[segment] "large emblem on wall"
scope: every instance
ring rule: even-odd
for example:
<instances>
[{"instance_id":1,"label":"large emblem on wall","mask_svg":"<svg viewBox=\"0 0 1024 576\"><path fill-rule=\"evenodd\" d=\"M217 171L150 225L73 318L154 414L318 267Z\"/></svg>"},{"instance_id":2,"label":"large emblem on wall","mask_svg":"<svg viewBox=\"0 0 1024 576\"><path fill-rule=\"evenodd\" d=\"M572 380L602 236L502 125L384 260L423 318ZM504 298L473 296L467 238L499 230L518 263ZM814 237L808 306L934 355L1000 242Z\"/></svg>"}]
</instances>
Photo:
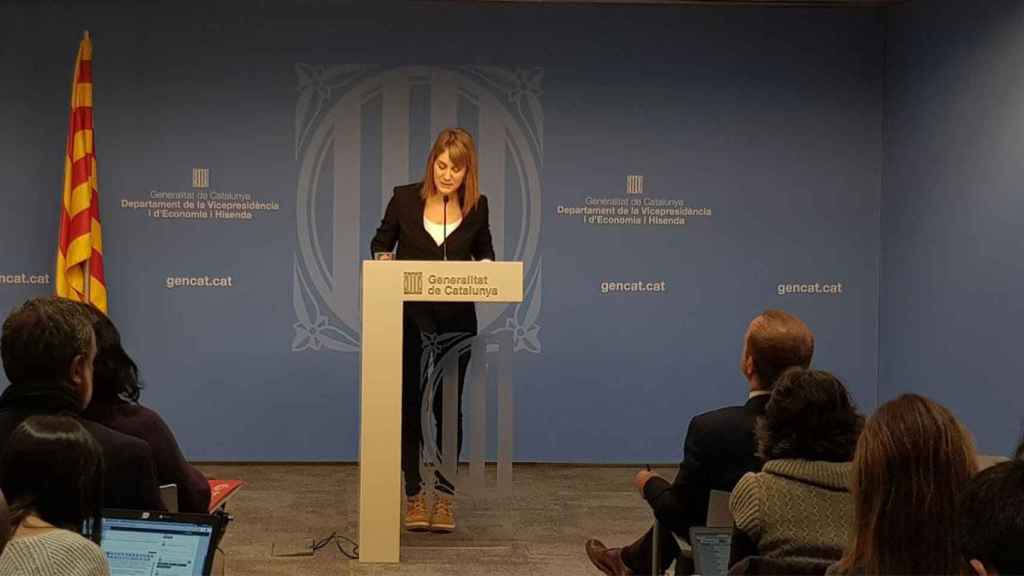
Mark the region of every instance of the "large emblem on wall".
<instances>
[{"instance_id":1,"label":"large emblem on wall","mask_svg":"<svg viewBox=\"0 0 1024 576\"><path fill-rule=\"evenodd\" d=\"M295 151L299 166L296 196L298 245L295 258L292 302L296 318L291 350L358 351L360 342L359 263L369 257L369 243L395 186L423 180L430 146L440 129L457 126L469 130L476 140L480 161L480 189L489 199L491 226L496 254L499 260L523 260L526 277L523 303L478 307L479 334L510 336L515 351L540 352L541 255L538 249L541 225L541 178L543 155L542 71L484 67L411 67L348 66L330 67L299 64L295 130Z\"/></svg>"}]
</instances>

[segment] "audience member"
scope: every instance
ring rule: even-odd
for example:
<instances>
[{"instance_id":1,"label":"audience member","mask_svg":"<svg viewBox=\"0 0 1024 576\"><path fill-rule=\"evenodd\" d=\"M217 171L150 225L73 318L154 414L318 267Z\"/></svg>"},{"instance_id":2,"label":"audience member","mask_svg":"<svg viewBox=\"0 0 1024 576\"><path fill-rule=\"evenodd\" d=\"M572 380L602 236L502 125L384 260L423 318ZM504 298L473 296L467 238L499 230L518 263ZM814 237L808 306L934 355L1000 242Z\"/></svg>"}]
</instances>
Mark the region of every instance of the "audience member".
<instances>
[{"instance_id":1,"label":"audience member","mask_svg":"<svg viewBox=\"0 0 1024 576\"><path fill-rule=\"evenodd\" d=\"M156 468L157 479L160 484L177 484L178 506L181 512L207 513L211 494L208 480L201 472L187 462L171 430L156 412L139 404L140 384L137 365L122 347L120 334L113 322L102 312L94 307L82 304L82 309L90 315L97 342L97 352L94 367L92 400L82 416L119 432L144 440L151 448Z\"/></svg>"},{"instance_id":2,"label":"audience member","mask_svg":"<svg viewBox=\"0 0 1024 576\"><path fill-rule=\"evenodd\" d=\"M946 408L920 395L905 394L883 405L867 421L858 443L854 459L851 489L855 503L855 529L852 540L840 561L829 568L829 574L956 574L961 570L960 552L956 537L960 516L956 499L978 467L972 437Z\"/></svg>"},{"instance_id":3,"label":"audience member","mask_svg":"<svg viewBox=\"0 0 1024 576\"><path fill-rule=\"evenodd\" d=\"M794 366L808 367L813 353L814 341L811 331L799 318L780 310L767 310L752 320L745 335L740 367L749 389L746 404L722 408L694 417L689 424L683 448L684 456L675 479L671 484L657 474L644 470L637 473L634 482L657 516L660 566L656 567L661 573L679 556L680 550L672 533L688 541L690 527L705 525L711 490L731 491L742 475L760 468L761 463L755 452L754 426L756 418L764 413L772 386L783 371ZM652 560L654 534L652 529L637 541L623 548L608 549L598 540L587 540L586 547L588 557L604 573L612 576L630 573L647 574L653 573Z\"/></svg>"},{"instance_id":4,"label":"audience member","mask_svg":"<svg viewBox=\"0 0 1024 576\"><path fill-rule=\"evenodd\" d=\"M851 462L863 421L843 384L828 372L795 367L784 373L774 386L763 418L759 420L756 430L758 454L765 461L761 471L744 475L737 484L730 499L730 507L736 526L731 557L733 563L751 555L820 565L822 573L829 563L840 558L853 524L853 500L849 491Z\"/></svg>"},{"instance_id":5,"label":"audience member","mask_svg":"<svg viewBox=\"0 0 1024 576\"><path fill-rule=\"evenodd\" d=\"M103 552L97 544L101 534L101 513L103 493L103 462L101 450L91 434L73 417L38 414L25 419L9 438L0 460L0 487L10 500L11 518L15 533L0 558L0 576L97 576L110 574Z\"/></svg>"},{"instance_id":6,"label":"audience member","mask_svg":"<svg viewBox=\"0 0 1024 576\"><path fill-rule=\"evenodd\" d=\"M13 311L4 322L0 339L0 357L10 384L0 396L0 450L5 446L15 428L27 417L38 414L62 414L78 416L91 399L93 387L93 363L96 353L95 337L88 318L78 304L61 298L49 297L30 300ZM150 449L144 441L115 431L92 421L82 421L83 426L91 433L103 451L105 467L105 505L114 508L163 510Z\"/></svg>"},{"instance_id":7,"label":"audience member","mask_svg":"<svg viewBox=\"0 0 1024 576\"><path fill-rule=\"evenodd\" d=\"M997 464L978 473L969 483L959 499L960 519L960 549L963 560L977 576L1024 574L1024 461L1015 459L1010 461ZM1024 447L1023 443L1018 449L1018 454Z\"/></svg>"}]
</instances>

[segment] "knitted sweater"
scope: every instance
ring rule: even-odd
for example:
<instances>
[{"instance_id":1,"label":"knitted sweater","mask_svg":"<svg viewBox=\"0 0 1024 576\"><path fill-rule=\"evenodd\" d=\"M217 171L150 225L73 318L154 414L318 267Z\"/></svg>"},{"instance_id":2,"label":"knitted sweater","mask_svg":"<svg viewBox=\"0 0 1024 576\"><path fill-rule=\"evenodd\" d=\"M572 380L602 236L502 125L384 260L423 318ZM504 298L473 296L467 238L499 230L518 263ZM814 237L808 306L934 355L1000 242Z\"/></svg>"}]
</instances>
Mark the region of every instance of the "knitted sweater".
<instances>
[{"instance_id":1,"label":"knitted sweater","mask_svg":"<svg viewBox=\"0 0 1024 576\"><path fill-rule=\"evenodd\" d=\"M760 556L777 559L836 560L840 558L851 533L854 519L854 504L849 489L851 463L780 459L766 462L760 473L748 473L741 478L730 498L730 508L737 528L745 532L756 545Z\"/></svg>"},{"instance_id":2,"label":"knitted sweater","mask_svg":"<svg viewBox=\"0 0 1024 576\"><path fill-rule=\"evenodd\" d=\"M0 557L0 576L109 576L110 571L104 554L96 544L73 532L61 529L56 529L39 535L29 536L12 539L7 545Z\"/></svg>"}]
</instances>

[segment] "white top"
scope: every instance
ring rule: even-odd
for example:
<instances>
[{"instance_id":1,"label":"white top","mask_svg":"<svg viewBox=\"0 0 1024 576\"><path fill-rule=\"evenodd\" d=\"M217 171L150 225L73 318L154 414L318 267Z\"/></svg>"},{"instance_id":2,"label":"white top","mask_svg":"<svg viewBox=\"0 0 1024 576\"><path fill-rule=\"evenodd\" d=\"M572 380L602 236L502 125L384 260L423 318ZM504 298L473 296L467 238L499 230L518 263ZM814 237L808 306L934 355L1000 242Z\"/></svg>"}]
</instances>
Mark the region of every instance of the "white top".
<instances>
[{"instance_id":1,"label":"white top","mask_svg":"<svg viewBox=\"0 0 1024 576\"><path fill-rule=\"evenodd\" d=\"M78 534L68 530L56 529L36 535L13 538L7 545L0 557L0 576L109 576L110 572L105 556L99 546Z\"/></svg>"},{"instance_id":2,"label":"white top","mask_svg":"<svg viewBox=\"0 0 1024 576\"><path fill-rule=\"evenodd\" d=\"M461 223L462 219L460 219L448 222L447 225L435 223L424 216L423 223L425 229L435 241L436 245L440 246L444 241L446 237L445 232L446 230L448 237Z\"/></svg>"}]
</instances>

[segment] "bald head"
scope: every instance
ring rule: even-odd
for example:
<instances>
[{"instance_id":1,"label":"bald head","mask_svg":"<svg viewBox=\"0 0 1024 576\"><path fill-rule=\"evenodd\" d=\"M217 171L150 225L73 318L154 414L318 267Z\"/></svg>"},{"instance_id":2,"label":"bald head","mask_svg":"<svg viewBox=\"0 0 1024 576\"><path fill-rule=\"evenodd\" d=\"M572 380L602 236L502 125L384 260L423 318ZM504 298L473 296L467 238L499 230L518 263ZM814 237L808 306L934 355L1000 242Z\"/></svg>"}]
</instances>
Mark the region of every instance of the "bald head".
<instances>
[{"instance_id":1,"label":"bald head","mask_svg":"<svg viewBox=\"0 0 1024 576\"><path fill-rule=\"evenodd\" d=\"M796 366L807 368L810 364L814 349L814 337L807 325L797 317L783 310L765 310L751 322L746 335L742 364L742 371L754 388L769 390L780 375L788 368Z\"/></svg>"}]
</instances>

